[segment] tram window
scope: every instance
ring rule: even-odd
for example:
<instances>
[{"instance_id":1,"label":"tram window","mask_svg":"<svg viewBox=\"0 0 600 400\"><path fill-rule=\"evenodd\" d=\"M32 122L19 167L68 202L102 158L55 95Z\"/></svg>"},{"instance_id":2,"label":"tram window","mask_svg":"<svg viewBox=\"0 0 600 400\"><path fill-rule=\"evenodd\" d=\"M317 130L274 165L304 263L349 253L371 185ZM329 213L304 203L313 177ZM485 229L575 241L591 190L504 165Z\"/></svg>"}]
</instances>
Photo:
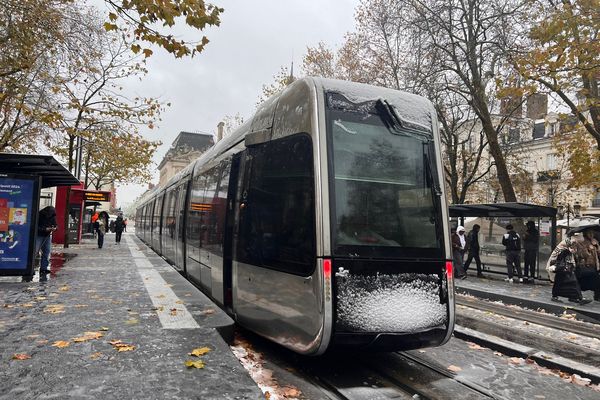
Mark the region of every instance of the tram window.
<instances>
[{"instance_id":1,"label":"tram window","mask_svg":"<svg viewBox=\"0 0 600 400\"><path fill-rule=\"evenodd\" d=\"M253 147L248 150L252 160L246 173L250 172L246 199L241 200L247 204L240 219L240 242L238 246L238 259L243 262L301 275L309 275L314 269L315 245L314 188L312 150L311 138L303 133Z\"/></svg>"},{"instance_id":2,"label":"tram window","mask_svg":"<svg viewBox=\"0 0 600 400\"><path fill-rule=\"evenodd\" d=\"M203 219L205 199L206 183L206 173L201 173L203 174L194 177L192 185L192 191L190 197L189 211L187 225L187 233L188 255L199 262L199 249L201 245L200 241L201 237L201 227Z\"/></svg>"},{"instance_id":3,"label":"tram window","mask_svg":"<svg viewBox=\"0 0 600 400\"><path fill-rule=\"evenodd\" d=\"M223 256L223 235L225 227L225 221L230 162L227 161L207 172L207 191L206 193L208 206L203 223L206 230L206 238L203 247L212 254Z\"/></svg>"},{"instance_id":4,"label":"tram window","mask_svg":"<svg viewBox=\"0 0 600 400\"><path fill-rule=\"evenodd\" d=\"M161 194L156 200L154 205L153 220L153 225L152 230L155 240L160 234L160 220L162 208L162 203L163 197Z\"/></svg>"}]
</instances>

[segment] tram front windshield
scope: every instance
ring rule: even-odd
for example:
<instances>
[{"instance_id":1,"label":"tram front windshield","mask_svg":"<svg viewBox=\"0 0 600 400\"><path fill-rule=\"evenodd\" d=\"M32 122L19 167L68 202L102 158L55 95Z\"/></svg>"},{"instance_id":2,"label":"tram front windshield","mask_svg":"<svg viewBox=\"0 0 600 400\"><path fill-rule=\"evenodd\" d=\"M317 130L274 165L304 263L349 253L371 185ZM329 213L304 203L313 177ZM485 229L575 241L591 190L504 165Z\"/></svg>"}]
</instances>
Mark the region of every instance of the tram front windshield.
<instances>
[{"instance_id":1,"label":"tram front windshield","mask_svg":"<svg viewBox=\"0 0 600 400\"><path fill-rule=\"evenodd\" d=\"M432 138L431 133L416 134L400 129L391 129L384 122L385 117L376 113L328 109L329 142L333 150L330 154L330 174L333 178L332 186L333 194L331 202L333 249L334 255L343 257L392 258L412 257L435 258L443 255L441 242L436 225L442 220L432 186L433 174L437 174L435 164L428 155Z\"/></svg>"}]
</instances>

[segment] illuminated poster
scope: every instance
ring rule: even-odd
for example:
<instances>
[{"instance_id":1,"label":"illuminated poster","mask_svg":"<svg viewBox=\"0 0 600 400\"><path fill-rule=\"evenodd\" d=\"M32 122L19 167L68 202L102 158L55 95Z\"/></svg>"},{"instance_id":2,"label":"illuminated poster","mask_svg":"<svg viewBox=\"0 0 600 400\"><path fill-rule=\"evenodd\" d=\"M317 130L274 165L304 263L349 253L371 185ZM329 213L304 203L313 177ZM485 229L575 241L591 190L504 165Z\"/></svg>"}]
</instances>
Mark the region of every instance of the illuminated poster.
<instances>
[{"instance_id":1,"label":"illuminated poster","mask_svg":"<svg viewBox=\"0 0 600 400\"><path fill-rule=\"evenodd\" d=\"M30 273L32 268L35 236L39 185L37 177L33 177L1 174L0 179L0 275L25 275Z\"/></svg>"}]
</instances>

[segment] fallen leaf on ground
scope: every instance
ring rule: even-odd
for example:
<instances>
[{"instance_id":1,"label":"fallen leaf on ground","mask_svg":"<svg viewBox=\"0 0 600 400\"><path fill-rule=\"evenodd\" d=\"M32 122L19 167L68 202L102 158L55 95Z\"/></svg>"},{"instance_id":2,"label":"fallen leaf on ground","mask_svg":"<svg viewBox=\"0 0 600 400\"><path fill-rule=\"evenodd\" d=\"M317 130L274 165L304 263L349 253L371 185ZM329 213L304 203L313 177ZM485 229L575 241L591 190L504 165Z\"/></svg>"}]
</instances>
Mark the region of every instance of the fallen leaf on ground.
<instances>
[{"instance_id":1,"label":"fallen leaf on ground","mask_svg":"<svg viewBox=\"0 0 600 400\"><path fill-rule=\"evenodd\" d=\"M192 351L189 355L197 356L198 357L203 355L211 351L211 349L207 347L200 347L202 348L197 348L193 350Z\"/></svg>"},{"instance_id":2,"label":"fallen leaf on ground","mask_svg":"<svg viewBox=\"0 0 600 400\"><path fill-rule=\"evenodd\" d=\"M582 377L577 374L573 374L571 377L571 382L572 382L580 386L589 386L591 383L591 379L585 378Z\"/></svg>"},{"instance_id":3,"label":"fallen leaf on ground","mask_svg":"<svg viewBox=\"0 0 600 400\"><path fill-rule=\"evenodd\" d=\"M70 342L68 341L64 341L58 340L60 341L55 341L52 345L53 347L64 348L69 346L70 344Z\"/></svg>"},{"instance_id":4,"label":"fallen leaf on ground","mask_svg":"<svg viewBox=\"0 0 600 400\"><path fill-rule=\"evenodd\" d=\"M47 297L43 296L37 296L33 299L37 301L42 301L47 299Z\"/></svg>"},{"instance_id":5,"label":"fallen leaf on ground","mask_svg":"<svg viewBox=\"0 0 600 400\"><path fill-rule=\"evenodd\" d=\"M484 348L475 343L469 342L468 345L469 348L475 350L483 350Z\"/></svg>"},{"instance_id":6,"label":"fallen leaf on ground","mask_svg":"<svg viewBox=\"0 0 600 400\"><path fill-rule=\"evenodd\" d=\"M270 392L268 391L267 390L264 394L266 400L270 400L271 396Z\"/></svg>"},{"instance_id":7,"label":"fallen leaf on ground","mask_svg":"<svg viewBox=\"0 0 600 400\"><path fill-rule=\"evenodd\" d=\"M73 306L76 308L81 308L88 307L88 305L81 304L77 304Z\"/></svg>"},{"instance_id":8,"label":"fallen leaf on ground","mask_svg":"<svg viewBox=\"0 0 600 400\"><path fill-rule=\"evenodd\" d=\"M69 291L70 289L68 285L65 285L61 287L57 290L61 291L66 292L64 291Z\"/></svg>"},{"instance_id":9,"label":"fallen leaf on ground","mask_svg":"<svg viewBox=\"0 0 600 400\"><path fill-rule=\"evenodd\" d=\"M75 342L85 342L85 341L98 339L104 336L105 335L100 332L84 332L83 336L78 337L71 339Z\"/></svg>"},{"instance_id":10,"label":"fallen leaf on ground","mask_svg":"<svg viewBox=\"0 0 600 400\"><path fill-rule=\"evenodd\" d=\"M201 312L202 314L207 315L214 314L215 312L215 310L213 309L206 309Z\"/></svg>"},{"instance_id":11,"label":"fallen leaf on ground","mask_svg":"<svg viewBox=\"0 0 600 400\"><path fill-rule=\"evenodd\" d=\"M176 304L183 304L185 303L181 300L178 300L177 299Z\"/></svg>"},{"instance_id":12,"label":"fallen leaf on ground","mask_svg":"<svg viewBox=\"0 0 600 400\"><path fill-rule=\"evenodd\" d=\"M103 331L107 331L110 329L107 327L102 327L98 330Z\"/></svg>"},{"instance_id":13,"label":"fallen leaf on ground","mask_svg":"<svg viewBox=\"0 0 600 400\"><path fill-rule=\"evenodd\" d=\"M32 303L25 303L20 305L22 306L20 307L30 308L34 306L34 304Z\"/></svg>"},{"instance_id":14,"label":"fallen leaf on ground","mask_svg":"<svg viewBox=\"0 0 600 400\"><path fill-rule=\"evenodd\" d=\"M90 358L93 360L95 360L102 356L102 353L100 352L96 352L92 354L91 353Z\"/></svg>"},{"instance_id":15,"label":"fallen leaf on ground","mask_svg":"<svg viewBox=\"0 0 600 400\"><path fill-rule=\"evenodd\" d=\"M6 308L14 308L14 305L8 304L4 304L3 307Z\"/></svg>"},{"instance_id":16,"label":"fallen leaf on ground","mask_svg":"<svg viewBox=\"0 0 600 400\"><path fill-rule=\"evenodd\" d=\"M177 313L178 309L174 308L170 310L170 315L174 316L178 314Z\"/></svg>"},{"instance_id":17,"label":"fallen leaf on ground","mask_svg":"<svg viewBox=\"0 0 600 400\"><path fill-rule=\"evenodd\" d=\"M48 343L48 340L42 339L44 340L40 340L36 341L36 344L44 345Z\"/></svg>"},{"instance_id":18,"label":"fallen leaf on ground","mask_svg":"<svg viewBox=\"0 0 600 400\"><path fill-rule=\"evenodd\" d=\"M139 320L135 318L131 318L133 319L130 319L124 322L127 324L136 324L140 321Z\"/></svg>"},{"instance_id":19,"label":"fallen leaf on ground","mask_svg":"<svg viewBox=\"0 0 600 400\"><path fill-rule=\"evenodd\" d=\"M39 334L32 334L25 337L29 339L34 339L40 336Z\"/></svg>"},{"instance_id":20,"label":"fallen leaf on ground","mask_svg":"<svg viewBox=\"0 0 600 400\"><path fill-rule=\"evenodd\" d=\"M457 372L462 371L462 368L458 366L453 365L449 365L451 366L447 367L447 370L454 372Z\"/></svg>"},{"instance_id":21,"label":"fallen leaf on ground","mask_svg":"<svg viewBox=\"0 0 600 400\"><path fill-rule=\"evenodd\" d=\"M192 295L189 293L184 294L185 297L189 297Z\"/></svg>"},{"instance_id":22,"label":"fallen leaf on ground","mask_svg":"<svg viewBox=\"0 0 600 400\"><path fill-rule=\"evenodd\" d=\"M124 343L120 340L112 340L108 342L113 346L114 350L115 348L118 352L131 351L135 350L135 345L132 345Z\"/></svg>"},{"instance_id":23,"label":"fallen leaf on ground","mask_svg":"<svg viewBox=\"0 0 600 400\"><path fill-rule=\"evenodd\" d=\"M520 365L524 363L526 361L522 358L516 357L511 357L509 360L511 361L509 362L515 365Z\"/></svg>"},{"instance_id":24,"label":"fallen leaf on ground","mask_svg":"<svg viewBox=\"0 0 600 400\"><path fill-rule=\"evenodd\" d=\"M17 360L24 360L31 359L31 356L26 354L21 353L17 353L12 356L12 359Z\"/></svg>"},{"instance_id":25,"label":"fallen leaf on ground","mask_svg":"<svg viewBox=\"0 0 600 400\"><path fill-rule=\"evenodd\" d=\"M48 305L44 308L43 312L48 313L55 314L64 312L64 305L60 305L56 304L57 305Z\"/></svg>"},{"instance_id":26,"label":"fallen leaf on ground","mask_svg":"<svg viewBox=\"0 0 600 400\"><path fill-rule=\"evenodd\" d=\"M294 387L285 386L282 390L284 397L296 397L300 396L301 392L300 390Z\"/></svg>"},{"instance_id":27,"label":"fallen leaf on ground","mask_svg":"<svg viewBox=\"0 0 600 400\"><path fill-rule=\"evenodd\" d=\"M189 360L185 362L185 366L189 368L196 368L200 369L204 368L204 364L203 361L199 360L195 361Z\"/></svg>"},{"instance_id":28,"label":"fallen leaf on ground","mask_svg":"<svg viewBox=\"0 0 600 400\"><path fill-rule=\"evenodd\" d=\"M161 295L156 296L156 298L165 298L165 295L163 294L159 294Z\"/></svg>"}]
</instances>

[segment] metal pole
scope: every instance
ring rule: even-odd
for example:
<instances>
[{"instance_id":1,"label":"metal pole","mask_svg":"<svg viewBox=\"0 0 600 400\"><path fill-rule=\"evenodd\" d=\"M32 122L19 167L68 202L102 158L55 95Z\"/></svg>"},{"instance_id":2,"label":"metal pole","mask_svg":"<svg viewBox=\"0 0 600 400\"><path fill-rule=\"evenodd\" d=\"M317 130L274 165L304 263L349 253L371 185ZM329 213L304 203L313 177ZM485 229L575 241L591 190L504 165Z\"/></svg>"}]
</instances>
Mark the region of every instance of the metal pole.
<instances>
[{"instance_id":1,"label":"metal pole","mask_svg":"<svg viewBox=\"0 0 600 400\"><path fill-rule=\"evenodd\" d=\"M75 176L79 181L81 180L82 160L82 151L83 141L81 137L82 136L77 136L76 141L75 172Z\"/></svg>"}]
</instances>

